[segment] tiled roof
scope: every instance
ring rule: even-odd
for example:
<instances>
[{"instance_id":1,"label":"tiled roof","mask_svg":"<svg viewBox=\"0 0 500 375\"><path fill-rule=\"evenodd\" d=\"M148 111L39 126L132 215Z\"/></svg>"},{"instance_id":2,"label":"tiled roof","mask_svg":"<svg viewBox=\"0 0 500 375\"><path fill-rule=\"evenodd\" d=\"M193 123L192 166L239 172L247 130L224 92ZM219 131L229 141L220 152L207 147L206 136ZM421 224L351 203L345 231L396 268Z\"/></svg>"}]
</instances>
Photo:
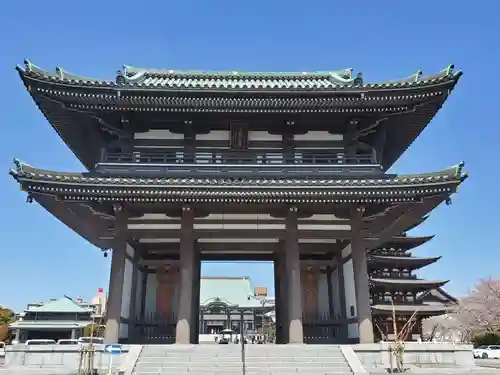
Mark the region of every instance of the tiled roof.
<instances>
[{"instance_id":1,"label":"tiled roof","mask_svg":"<svg viewBox=\"0 0 500 375\"><path fill-rule=\"evenodd\" d=\"M411 305L392 305L379 304L371 306L373 313L390 313L394 309L396 313L408 313L410 314L416 311L418 315L423 314L437 314L445 312L451 309L447 306L438 304L439 305L427 305L423 304L421 305L417 304Z\"/></svg>"},{"instance_id":2,"label":"tiled roof","mask_svg":"<svg viewBox=\"0 0 500 375\"><path fill-rule=\"evenodd\" d=\"M379 264L405 265L411 267L422 267L433 263L439 260L442 257L412 257L392 256L370 255L369 254L368 259L371 262Z\"/></svg>"},{"instance_id":3,"label":"tiled roof","mask_svg":"<svg viewBox=\"0 0 500 375\"><path fill-rule=\"evenodd\" d=\"M18 321L11 324L8 326L12 329L20 328L23 329L67 329L82 328L92 323L91 321L74 321L70 320L66 321L44 320L46 321Z\"/></svg>"},{"instance_id":4,"label":"tiled roof","mask_svg":"<svg viewBox=\"0 0 500 375\"><path fill-rule=\"evenodd\" d=\"M52 72L40 68L26 60L24 66L17 68L21 75L40 80L57 83L84 86L166 89L233 90L284 90L288 91L299 90L312 90L363 89L378 88L383 89L416 87L444 82L458 79L460 72L453 72L453 65L434 75L424 76L420 70L405 79L376 83L364 83L362 73L353 76L352 69L316 72L249 72L233 71L219 72L184 70L152 69L137 68L126 66L119 72L114 80L102 80L83 77L71 74L59 67Z\"/></svg>"},{"instance_id":5,"label":"tiled roof","mask_svg":"<svg viewBox=\"0 0 500 375\"><path fill-rule=\"evenodd\" d=\"M460 182L467 178L467 173L462 173L464 162L445 170L433 173L408 175L387 175L383 178L346 178L342 179L334 178L311 179L299 178L196 178L151 178L139 177L135 178L125 177L107 177L83 173L65 173L34 168L16 159L14 159L15 168L10 170L10 174L16 179L25 178L34 180L73 183L80 183L88 185L107 185L146 186L150 185L157 186L198 186L203 187L212 186L223 187L246 186L262 186L291 187L295 186L314 187L369 187L380 186L384 187L453 182Z\"/></svg>"},{"instance_id":6,"label":"tiled roof","mask_svg":"<svg viewBox=\"0 0 500 375\"><path fill-rule=\"evenodd\" d=\"M403 287L426 288L434 288L442 286L449 281L435 280L409 279L396 278L370 278L370 281L374 286L393 288L391 289Z\"/></svg>"},{"instance_id":7,"label":"tiled roof","mask_svg":"<svg viewBox=\"0 0 500 375\"><path fill-rule=\"evenodd\" d=\"M253 288L250 279L247 277L212 277L202 276L201 280L200 295L200 305L205 306L215 302L222 302L230 306L249 307L262 307L261 303L254 295Z\"/></svg>"},{"instance_id":8,"label":"tiled roof","mask_svg":"<svg viewBox=\"0 0 500 375\"><path fill-rule=\"evenodd\" d=\"M64 297L59 299L47 302L40 306L31 308L29 311L32 312L46 312L69 313L89 313L92 312L80 306L68 297Z\"/></svg>"}]
</instances>

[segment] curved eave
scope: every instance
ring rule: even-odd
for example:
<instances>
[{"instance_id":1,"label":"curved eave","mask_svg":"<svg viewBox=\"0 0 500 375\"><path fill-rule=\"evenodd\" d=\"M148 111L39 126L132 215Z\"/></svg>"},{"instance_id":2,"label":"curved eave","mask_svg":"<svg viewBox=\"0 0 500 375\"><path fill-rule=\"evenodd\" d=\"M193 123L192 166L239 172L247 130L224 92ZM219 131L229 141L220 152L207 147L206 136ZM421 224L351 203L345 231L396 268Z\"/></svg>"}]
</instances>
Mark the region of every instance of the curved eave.
<instances>
[{"instance_id":1,"label":"curved eave","mask_svg":"<svg viewBox=\"0 0 500 375\"><path fill-rule=\"evenodd\" d=\"M99 238L106 235L109 224L98 218L87 210L86 208L76 203L68 203L57 201L56 198L48 195L38 195L34 197L34 200L69 228L93 245L101 249L107 249L111 247L111 240L105 239Z\"/></svg>"},{"instance_id":2,"label":"curved eave","mask_svg":"<svg viewBox=\"0 0 500 375\"><path fill-rule=\"evenodd\" d=\"M452 308L444 305L390 305L380 304L371 306L373 314L384 315L388 315L392 314L393 310L399 315L411 315L416 311L418 316L430 316L441 315L451 311Z\"/></svg>"},{"instance_id":3,"label":"curved eave","mask_svg":"<svg viewBox=\"0 0 500 375\"><path fill-rule=\"evenodd\" d=\"M408 268L413 270L421 268L436 262L442 257L411 257L389 256L370 255L368 258L368 262L370 263L372 268L376 268L378 266L386 266L403 267Z\"/></svg>"},{"instance_id":4,"label":"curved eave","mask_svg":"<svg viewBox=\"0 0 500 375\"><path fill-rule=\"evenodd\" d=\"M433 280L409 279L397 278L399 279L379 278L371 278L370 281L374 288L382 288L388 290L404 291L411 290L426 290L440 287L446 284L449 281Z\"/></svg>"},{"instance_id":5,"label":"curved eave","mask_svg":"<svg viewBox=\"0 0 500 375\"><path fill-rule=\"evenodd\" d=\"M279 92L290 93L339 92L370 92L374 91L385 92L397 90L419 89L448 83L455 84L463 73L459 71L453 72L453 64L435 75L423 76L420 72L406 79L375 83L364 83L359 74L357 79L350 77L350 69L341 71L298 73L248 73L234 74L234 72L193 72L189 73L177 71L141 69L127 67L129 74L119 73L114 80L101 80L82 77L68 73L58 67L54 73L40 68L26 60L24 65L16 68L24 80L30 80L68 87L84 88L108 90L112 89L124 91L128 90L194 92L218 93L223 92L274 93Z\"/></svg>"},{"instance_id":6,"label":"curved eave","mask_svg":"<svg viewBox=\"0 0 500 375\"><path fill-rule=\"evenodd\" d=\"M380 248L391 248L405 250L410 250L414 248L418 247L424 244L434 238L434 236L397 236L388 242L383 244Z\"/></svg>"},{"instance_id":7,"label":"curved eave","mask_svg":"<svg viewBox=\"0 0 500 375\"><path fill-rule=\"evenodd\" d=\"M141 198L138 201L165 201L188 199L235 199L252 200L259 199L272 200L279 204L282 199L297 199L304 203L313 200L319 202L378 202L383 203L413 202L426 197L443 196L443 199L456 191L457 186L463 181L461 169L454 168L435 174L416 176L400 176L393 178L372 180L364 179L342 179L338 180L316 179L249 179L179 178L134 178L102 177L90 174L63 173L36 169L16 160L16 168L10 171L11 175L20 183L22 188L30 193L57 195L65 200L91 200L99 197L113 199Z\"/></svg>"},{"instance_id":8,"label":"curved eave","mask_svg":"<svg viewBox=\"0 0 500 375\"><path fill-rule=\"evenodd\" d=\"M412 225L405 229L405 233L417 227L423 223L428 219L429 215L425 215L427 216L424 216L417 221L412 224ZM402 237L401 235L400 237Z\"/></svg>"}]
</instances>

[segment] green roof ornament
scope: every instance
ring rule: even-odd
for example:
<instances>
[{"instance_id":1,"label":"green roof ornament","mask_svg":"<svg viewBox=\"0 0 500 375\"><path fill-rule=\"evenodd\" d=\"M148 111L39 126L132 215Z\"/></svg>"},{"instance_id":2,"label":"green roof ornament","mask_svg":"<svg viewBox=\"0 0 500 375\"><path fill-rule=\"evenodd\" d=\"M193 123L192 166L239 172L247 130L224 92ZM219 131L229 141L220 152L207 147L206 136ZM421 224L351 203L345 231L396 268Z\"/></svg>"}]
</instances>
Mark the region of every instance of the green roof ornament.
<instances>
[{"instance_id":1,"label":"green roof ornament","mask_svg":"<svg viewBox=\"0 0 500 375\"><path fill-rule=\"evenodd\" d=\"M422 70L418 70L414 75L414 82L418 82L423 74L423 71Z\"/></svg>"},{"instance_id":2,"label":"green roof ornament","mask_svg":"<svg viewBox=\"0 0 500 375\"><path fill-rule=\"evenodd\" d=\"M116 74L116 78L115 80L118 85L125 85L126 83L126 78L122 71L120 70L118 70Z\"/></svg>"},{"instance_id":3,"label":"green roof ornament","mask_svg":"<svg viewBox=\"0 0 500 375\"><path fill-rule=\"evenodd\" d=\"M363 85L363 75L360 71L359 73L357 73L356 77L353 82L355 84L353 85L359 86Z\"/></svg>"},{"instance_id":4,"label":"green roof ornament","mask_svg":"<svg viewBox=\"0 0 500 375\"><path fill-rule=\"evenodd\" d=\"M449 64L451 65L447 65L449 66L445 69L446 75L451 75L453 72L454 68L454 64Z\"/></svg>"}]
</instances>

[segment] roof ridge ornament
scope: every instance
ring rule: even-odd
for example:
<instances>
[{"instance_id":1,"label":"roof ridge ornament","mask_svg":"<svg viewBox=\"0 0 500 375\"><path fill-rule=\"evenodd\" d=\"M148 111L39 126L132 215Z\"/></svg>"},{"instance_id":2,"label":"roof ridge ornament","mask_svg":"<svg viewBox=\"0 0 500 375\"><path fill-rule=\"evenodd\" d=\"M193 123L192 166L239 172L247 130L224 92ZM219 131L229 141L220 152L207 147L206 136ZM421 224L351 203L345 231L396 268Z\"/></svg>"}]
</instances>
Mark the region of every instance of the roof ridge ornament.
<instances>
[{"instance_id":1,"label":"roof ridge ornament","mask_svg":"<svg viewBox=\"0 0 500 375\"><path fill-rule=\"evenodd\" d=\"M57 74L62 81L64 78L64 71L60 66L56 66L56 70L55 68Z\"/></svg>"},{"instance_id":2,"label":"roof ridge ornament","mask_svg":"<svg viewBox=\"0 0 500 375\"><path fill-rule=\"evenodd\" d=\"M125 85L127 80L125 74L120 70L119 69L116 73L116 77L115 80L116 84L121 85Z\"/></svg>"}]
</instances>

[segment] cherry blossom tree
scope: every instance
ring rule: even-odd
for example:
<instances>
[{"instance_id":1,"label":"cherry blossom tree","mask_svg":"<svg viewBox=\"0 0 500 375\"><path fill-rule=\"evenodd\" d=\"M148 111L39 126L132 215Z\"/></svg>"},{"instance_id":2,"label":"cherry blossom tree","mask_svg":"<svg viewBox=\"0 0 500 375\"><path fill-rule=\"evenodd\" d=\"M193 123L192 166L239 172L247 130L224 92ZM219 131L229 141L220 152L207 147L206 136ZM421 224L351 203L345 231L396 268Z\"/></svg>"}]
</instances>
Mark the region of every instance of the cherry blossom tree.
<instances>
[{"instance_id":1,"label":"cherry blossom tree","mask_svg":"<svg viewBox=\"0 0 500 375\"><path fill-rule=\"evenodd\" d=\"M487 332L500 332L500 278L494 278L490 277L481 280L475 284L469 294L460 300L456 312L456 316L463 330L471 336L474 335Z\"/></svg>"}]
</instances>

